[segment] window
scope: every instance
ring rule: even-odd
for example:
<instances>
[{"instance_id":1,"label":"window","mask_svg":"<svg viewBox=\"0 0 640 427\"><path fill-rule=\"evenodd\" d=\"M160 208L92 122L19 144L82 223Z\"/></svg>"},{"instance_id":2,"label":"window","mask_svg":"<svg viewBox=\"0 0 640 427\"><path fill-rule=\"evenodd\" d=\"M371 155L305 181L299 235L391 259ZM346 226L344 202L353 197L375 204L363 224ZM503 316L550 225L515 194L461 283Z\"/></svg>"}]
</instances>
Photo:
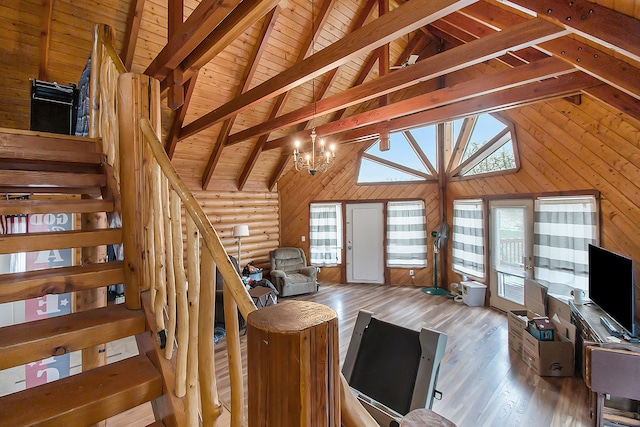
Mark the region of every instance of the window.
<instances>
[{"instance_id":1,"label":"window","mask_svg":"<svg viewBox=\"0 0 640 427\"><path fill-rule=\"evenodd\" d=\"M461 178L489 173L511 173L517 171L519 163L515 133L512 125L500 116L487 113L437 124L433 124L402 131L389 133L389 149L384 151L380 147L380 140L375 141L361 154L357 180L357 184L373 184L407 182L413 183L437 181L439 174L443 173L450 177ZM445 150L444 165L439 164L438 157L439 146Z\"/></svg>"},{"instance_id":2,"label":"window","mask_svg":"<svg viewBox=\"0 0 640 427\"><path fill-rule=\"evenodd\" d=\"M312 265L325 266L329 266L341 264L342 246L342 205L339 203L331 203L325 204L315 203L310 205L310 262Z\"/></svg>"},{"instance_id":3,"label":"window","mask_svg":"<svg viewBox=\"0 0 640 427\"><path fill-rule=\"evenodd\" d=\"M597 216L596 201L594 196L540 198L535 201L534 226L534 271L536 280L549 287L549 293L564 295L568 295L573 287L588 291L588 244L596 244Z\"/></svg>"},{"instance_id":4,"label":"window","mask_svg":"<svg viewBox=\"0 0 640 427\"><path fill-rule=\"evenodd\" d=\"M424 201L409 201L405 202L388 202L387 207L387 266L392 267L426 267L427 263L427 243L425 206Z\"/></svg>"},{"instance_id":5,"label":"window","mask_svg":"<svg viewBox=\"0 0 640 427\"><path fill-rule=\"evenodd\" d=\"M455 200L453 204L454 213L453 216L453 233L452 240L453 248L452 250L453 260L452 264L453 270L461 274L475 277L481 279L485 277L484 266L484 229L483 206L482 200Z\"/></svg>"}]
</instances>

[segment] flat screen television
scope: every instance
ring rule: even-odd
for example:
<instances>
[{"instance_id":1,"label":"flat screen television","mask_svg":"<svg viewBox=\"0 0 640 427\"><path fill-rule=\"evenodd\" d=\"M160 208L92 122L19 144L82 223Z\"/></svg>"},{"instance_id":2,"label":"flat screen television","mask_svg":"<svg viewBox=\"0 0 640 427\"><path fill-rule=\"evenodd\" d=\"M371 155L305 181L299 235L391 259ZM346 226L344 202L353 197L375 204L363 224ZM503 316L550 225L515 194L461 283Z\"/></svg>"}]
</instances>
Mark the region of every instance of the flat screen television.
<instances>
[{"instance_id":1,"label":"flat screen television","mask_svg":"<svg viewBox=\"0 0 640 427\"><path fill-rule=\"evenodd\" d=\"M633 261L629 258L594 245L589 245L589 298L624 328L629 335L636 337L638 332L635 322L636 311L635 306L635 287L633 269Z\"/></svg>"}]
</instances>

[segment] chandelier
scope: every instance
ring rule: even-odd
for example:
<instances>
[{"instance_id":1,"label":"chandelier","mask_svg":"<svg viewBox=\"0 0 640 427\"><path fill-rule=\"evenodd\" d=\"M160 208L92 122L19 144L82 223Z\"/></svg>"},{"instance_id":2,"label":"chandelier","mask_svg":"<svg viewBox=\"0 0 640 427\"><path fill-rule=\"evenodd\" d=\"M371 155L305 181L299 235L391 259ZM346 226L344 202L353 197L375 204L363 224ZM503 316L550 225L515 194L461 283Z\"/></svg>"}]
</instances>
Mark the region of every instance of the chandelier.
<instances>
[{"instance_id":1,"label":"chandelier","mask_svg":"<svg viewBox=\"0 0 640 427\"><path fill-rule=\"evenodd\" d=\"M296 140L293 152L294 168L298 171L307 170L310 175L314 176L318 171L324 173L334 164L336 156L335 153L335 145L332 143L328 150L323 139L319 140L320 149L318 154L316 154L316 145L317 133L314 125L311 134L311 151L308 153L300 153L300 141ZM312 26L311 55L315 54L315 39L316 35L315 24L315 19L313 15L315 10L315 2L312 0ZM315 78L312 78L312 104L313 108L311 122L313 123L316 113Z\"/></svg>"},{"instance_id":2,"label":"chandelier","mask_svg":"<svg viewBox=\"0 0 640 427\"><path fill-rule=\"evenodd\" d=\"M293 152L295 171L301 171L306 169L310 175L314 176L318 171L324 173L334 164L336 156L335 153L335 146L333 143L327 150L324 140L320 138L320 151L316 157L316 144L317 134L314 126L311 133L311 141L312 147L310 153L300 153L299 149L300 145L299 141L295 141L295 147Z\"/></svg>"}]
</instances>

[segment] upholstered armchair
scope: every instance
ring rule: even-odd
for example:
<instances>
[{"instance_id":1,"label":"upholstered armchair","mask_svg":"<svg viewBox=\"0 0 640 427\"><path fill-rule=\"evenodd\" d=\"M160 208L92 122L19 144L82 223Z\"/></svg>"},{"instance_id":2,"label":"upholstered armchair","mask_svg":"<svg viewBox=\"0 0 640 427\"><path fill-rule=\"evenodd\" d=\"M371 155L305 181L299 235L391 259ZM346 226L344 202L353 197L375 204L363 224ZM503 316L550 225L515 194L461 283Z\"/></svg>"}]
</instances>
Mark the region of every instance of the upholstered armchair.
<instances>
[{"instance_id":1,"label":"upholstered armchair","mask_svg":"<svg viewBox=\"0 0 640 427\"><path fill-rule=\"evenodd\" d=\"M281 296L288 296L309 293L317 291L316 268L312 266L308 266L305 254L302 249L290 247L285 247L276 249L270 252L271 269L270 276L273 283Z\"/></svg>"}]
</instances>

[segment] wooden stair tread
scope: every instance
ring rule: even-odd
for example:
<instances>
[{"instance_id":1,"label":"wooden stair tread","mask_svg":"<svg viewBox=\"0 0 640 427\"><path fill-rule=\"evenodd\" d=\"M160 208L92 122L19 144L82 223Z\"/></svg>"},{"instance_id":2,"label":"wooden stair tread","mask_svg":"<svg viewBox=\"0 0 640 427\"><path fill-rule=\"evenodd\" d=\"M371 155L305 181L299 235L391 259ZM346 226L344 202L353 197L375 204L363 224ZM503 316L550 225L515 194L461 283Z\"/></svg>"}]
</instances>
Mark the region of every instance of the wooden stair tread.
<instances>
[{"instance_id":1,"label":"wooden stair tread","mask_svg":"<svg viewBox=\"0 0 640 427\"><path fill-rule=\"evenodd\" d=\"M80 137L76 136L51 133L16 129L0 128L0 146L7 147L27 147L38 150L61 151L92 152L97 152L97 138Z\"/></svg>"},{"instance_id":2,"label":"wooden stair tread","mask_svg":"<svg viewBox=\"0 0 640 427\"><path fill-rule=\"evenodd\" d=\"M73 187L31 187L23 185L4 185L0 184L0 193L9 193L14 195L25 194L74 194L91 195L97 197L101 196L101 191L99 187L93 186Z\"/></svg>"},{"instance_id":3,"label":"wooden stair tread","mask_svg":"<svg viewBox=\"0 0 640 427\"><path fill-rule=\"evenodd\" d=\"M101 163L103 158L102 154L97 152L81 151L70 151L57 149L55 150L48 150L35 147L26 146L18 147L0 144L0 160L9 161L9 160L24 161L39 163L57 163L62 162L69 163L92 164L97 165Z\"/></svg>"},{"instance_id":4,"label":"wooden stair tread","mask_svg":"<svg viewBox=\"0 0 640 427\"><path fill-rule=\"evenodd\" d=\"M4 274L0 275L0 303L24 300L50 294L59 294L68 292L81 291L124 282L123 262L118 260L113 262L92 264L88 265L64 267L26 272Z\"/></svg>"},{"instance_id":5,"label":"wooden stair tread","mask_svg":"<svg viewBox=\"0 0 640 427\"><path fill-rule=\"evenodd\" d=\"M42 187L47 188L58 187L88 187L95 186L100 187L106 185L106 178L104 174L100 173L76 173L62 172L40 171L8 170L0 170L0 186L5 187Z\"/></svg>"},{"instance_id":6,"label":"wooden stair tread","mask_svg":"<svg viewBox=\"0 0 640 427\"><path fill-rule=\"evenodd\" d=\"M29 233L10 235L0 235L0 254L5 254L21 252L29 252L58 249L86 247L121 243L121 229L115 228L116 229L93 230L78 230L55 232L49 232Z\"/></svg>"},{"instance_id":7,"label":"wooden stair tread","mask_svg":"<svg viewBox=\"0 0 640 427\"><path fill-rule=\"evenodd\" d=\"M0 328L0 370L44 359L53 356L57 356L140 333L145 330L145 314L140 310L130 310L120 304L35 321Z\"/></svg>"},{"instance_id":8,"label":"wooden stair tread","mask_svg":"<svg viewBox=\"0 0 640 427\"><path fill-rule=\"evenodd\" d=\"M78 213L113 212L113 201L109 200L82 199L70 200L32 200L27 199L23 200L0 200L0 215L33 214Z\"/></svg>"},{"instance_id":9,"label":"wooden stair tread","mask_svg":"<svg viewBox=\"0 0 640 427\"><path fill-rule=\"evenodd\" d=\"M162 394L162 378L156 369L145 356L137 356L91 370L50 383L0 398L0 411L3 415L2 421L3 425L22 426L85 426L98 422L158 397Z\"/></svg>"}]
</instances>

